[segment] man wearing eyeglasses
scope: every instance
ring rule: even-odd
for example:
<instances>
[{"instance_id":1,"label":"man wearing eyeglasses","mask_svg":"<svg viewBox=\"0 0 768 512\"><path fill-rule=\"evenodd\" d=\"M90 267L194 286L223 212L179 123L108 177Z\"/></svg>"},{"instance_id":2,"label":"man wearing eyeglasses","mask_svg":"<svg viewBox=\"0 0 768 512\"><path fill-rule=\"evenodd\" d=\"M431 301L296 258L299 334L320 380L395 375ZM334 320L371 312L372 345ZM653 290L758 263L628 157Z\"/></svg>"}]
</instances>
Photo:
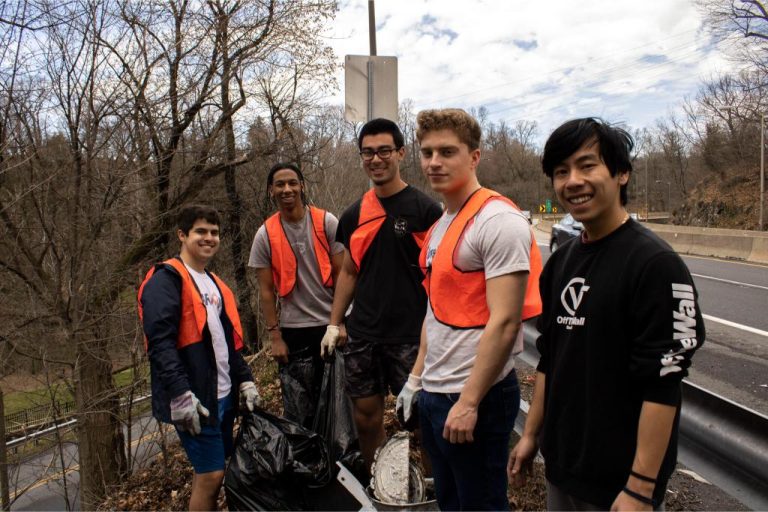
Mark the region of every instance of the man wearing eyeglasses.
<instances>
[{"instance_id":1,"label":"man wearing eyeglasses","mask_svg":"<svg viewBox=\"0 0 768 512\"><path fill-rule=\"evenodd\" d=\"M384 119L375 119L365 124L359 133L358 142L364 170L374 186L342 214L335 239L345 245L344 258L335 291L330 323L322 341L321 352L328 355L337 346L345 345L346 390L352 399L362 455L369 469L375 450L386 438L383 426L384 398L389 391L398 396L416 359L422 322L425 314L426 295L421 283L424 276L417 263L424 234L442 213L438 204L420 191L404 182L400 175L400 163L405 155L403 134L394 122ZM344 318L344 313L354 298L354 307L346 323L348 341L339 335L339 328Z\"/></svg>"}]
</instances>

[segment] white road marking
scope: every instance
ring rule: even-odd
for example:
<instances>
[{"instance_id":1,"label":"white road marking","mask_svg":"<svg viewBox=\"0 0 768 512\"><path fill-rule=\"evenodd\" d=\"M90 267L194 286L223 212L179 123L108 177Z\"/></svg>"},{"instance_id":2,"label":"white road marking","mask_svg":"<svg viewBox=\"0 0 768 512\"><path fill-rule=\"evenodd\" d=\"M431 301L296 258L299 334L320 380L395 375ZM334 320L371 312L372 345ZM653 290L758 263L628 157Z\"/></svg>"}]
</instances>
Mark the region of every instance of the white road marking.
<instances>
[{"instance_id":1,"label":"white road marking","mask_svg":"<svg viewBox=\"0 0 768 512\"><path fill-rule=\"evenodd\" d=\"M718 261L731 264L738 265L748 266L762 268L766 268L766 265L762 263L755 263L730 259L726 259L708 256L703 256L688 254L679 254L684 259L689 258L713 261Z\"/></svg>"},{"instance_id":2,"label":"white road marking","mask_svg":"<svg viewBox=\"0 0 768 512\"><path fill-rule=\"evenodd\" d=\"M768 291L768 286L757 285L749 283L740 282L716 277L699 274L693 273L691 275L695 277L699 277L705 279L721 282L746 287L760 289Z\"/></svg>"},{"instance_id":3,"label":"white road marking","mask_svg":"<svg viewBox=\"0 0 768 512\"><path fill-rule=\"evenodd\" d=\"M768 331L764 331L759 329L744 325L740 324L716 317L709 315L703 314L702 316L704 319L719 323L755 334L763 336L768 337Z\"/></svg>"}]
</instances>

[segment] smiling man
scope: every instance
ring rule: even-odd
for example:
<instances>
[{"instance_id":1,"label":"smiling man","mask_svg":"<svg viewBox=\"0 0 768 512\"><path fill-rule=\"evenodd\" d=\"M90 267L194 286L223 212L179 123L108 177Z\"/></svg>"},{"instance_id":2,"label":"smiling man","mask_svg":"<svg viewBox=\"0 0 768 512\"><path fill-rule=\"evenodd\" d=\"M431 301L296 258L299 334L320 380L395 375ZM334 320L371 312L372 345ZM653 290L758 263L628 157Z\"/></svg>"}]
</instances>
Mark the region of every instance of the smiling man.
<instances>
[{"instance_id":1,"label":"smiling man","mask_svg":"<svg viewBox=\"0 0 768 512\"><path fill-rule=\"evenodd\" d=\"M180 255L154 266L147 274L138 294L140 316L145 334L151 372L153 414L158 420L174 424L186 453L194 468L189 510L214 510L224 474L225 460L233 451L233 422L237 414L238 392L250 411L260 399L251 372L242 356L243 341L241 325L234 295L226 283L205 268L220 248L220 216L216 210L208 206L192 205L182 209L179 216L177 234L180 245Z\"/></svg>"},{"instance_id":2,"label":"smiling man","mask_svg":"<svg viewBox=\"0 0 768 512\"><path fill-rule=\"evenodd\" d=\"M354 306L346 324L349 339L344 348L347 392L352 399L362 455L370 469L375 450L386 438L383 426L384 398L390 391L396 395L401 391L416 357L421 326L427 298L421 285L423 275L417 263L424 233L442 213L439 205L423 193L404 182L400 175L400 163L405 156L404 139L401 131L394 122L384 119L374 119L363 126L358 136L358 141L363 168L373 184L372 188L342 214L336 239L345 245L344 260L335 292L330 322L323 343L325 352L332 352L337 344L343 344L339 329L346 310L354 297Z\"/></svg>"},{"instance_id":3,"label":"smiling man","mask_svg":"<svg viewBox=\"0 0 768 512\"><path fill-rule=\"evenodd\" d=\"M548 510L648 510L662 508L667 481L675 467L682 378L686 375L694 351L703 343L705 332L694 283L683 261L664 241L629 217L626 208L633 142L629 133L594 118L574 119L557 128L547 140L542 161L543 171L550 178L559 201L585 227L581 237L566 242L547 262L540 280L543 307L537 344L541 357L537 369L534 394L522 437L510 455L508 470L512 484L522 484L524 470L536 454L540 442L545 461Z\"/></svg>"},{"instance_id":4,"label":"smiling man","mask_svg":"<svg viewBox=\"0 0 768 512\"><path fill-rule=\"evenodd\" d=\"M290 163L278 163L271 168L267 177L267 193L278 209L257 231L251 249L249 266L256 269L261 297L260 302L271 344L271 356L278 362L283 395L285 417L310 428L313 423L324 367L320 352L320 343L328 324L333 296L333 288L342 262L343 246L335 241L338 220L329 212L307 204L304 177L297 165Z\"/></svg>"},{"instance_id":5,"label":"smiling man","mask_svg":"<svg viewBox=\"0 0 768 512\"><path fill-rule=\"evenodd\" d=\"M480 185L477 178L480 150L481 129L476 120L461 109L420 111L417 118L422 168L433 190L441 194L447 207L445 212L429 233L421 253L420 264L425 269L428 304L418 356L405 387L396 404L408 416L417 395L423 442L432 463L437 499L441 510L508 510L506 465L509 441L520 400L514 357L523 347L521 321L541 313L538 285L541 261L529 223L520 210L508 199Z\"/></svg>"}]
</instances>

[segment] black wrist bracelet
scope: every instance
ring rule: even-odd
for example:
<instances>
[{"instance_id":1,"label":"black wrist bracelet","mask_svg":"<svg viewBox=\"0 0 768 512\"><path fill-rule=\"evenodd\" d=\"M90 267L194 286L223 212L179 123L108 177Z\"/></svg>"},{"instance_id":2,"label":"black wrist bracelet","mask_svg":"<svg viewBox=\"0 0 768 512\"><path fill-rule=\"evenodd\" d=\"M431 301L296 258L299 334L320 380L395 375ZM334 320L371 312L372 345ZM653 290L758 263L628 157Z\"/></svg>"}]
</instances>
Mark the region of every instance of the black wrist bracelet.
<instances>
[{"instance_id":1,"label":"black wrist bracelet","mask_svg":"<svg viewBox=\"0 0 768 512\"><path fill-rule=\"evenodd\" d=\"M654 479L638 473L631 469L630 474L630 475L640 480L650 483L656 483L656 479Z\"/></svg>"},{"instance_id":2,"label":"black wrist bracelet","mask_svg":"<svg viewBox=\"0 0 768 512\"><path fill-rule=\"evenodd\" d=\"M654 500L629 489L625 486L623 489L623 492L633 498L645 504L650 505L655 508Z\"/></svg>"}]
</instances>

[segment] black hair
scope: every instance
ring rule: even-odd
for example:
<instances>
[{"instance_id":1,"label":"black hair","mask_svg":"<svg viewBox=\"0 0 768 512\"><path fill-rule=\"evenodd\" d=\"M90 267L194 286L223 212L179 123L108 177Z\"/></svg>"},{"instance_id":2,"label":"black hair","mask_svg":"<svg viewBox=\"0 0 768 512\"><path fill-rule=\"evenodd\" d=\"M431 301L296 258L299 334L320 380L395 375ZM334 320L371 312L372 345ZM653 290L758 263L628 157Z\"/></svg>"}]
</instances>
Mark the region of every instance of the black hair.
<instances>
[{"instance_id":1,"label":"black hair","mask_svg":"<svg viewBox=\"0 0 768 512\"><path fill-rule=\"evenodd\" d=\"M268 203L271 198L270 189L274 181L274 176L279 170L288 169L295 172L302 186L301 195L301 200L306 207L309 203L305 193L305 180L303 175L299 168L296 164L288 162L278 162L270 168L267 177L267 195Z\"/></svg>"},{"instance_id":2,"label":"black hair","mask_svg":"<svg viewBox=\"0 0 768 512\"><path fill-rule=\"evenodd\" d=\"M216 226L221 226L221 220L219 212L215 208L205 205L194 204L184 206L179 213L177 223L177 228L187 236L197 220L202 219Z\"/></svg>"},{"instance_id":3,"label":"black hair","mask_svg":"<svg viewBox=\"0 0 768 512\"><path fill-rule=\"evenodd\" d=\"M546 142L542 159L543 172L552 180L555 167L567 159L585 144L593 141L598 143L600 157L608 169L612 177L621 172L631 173L633 169L630 156L634 147L634 141L632 137L626 130L609 124L599 118L588 117L568 121L560 126L551 134ZM621 186L620 191L621 204L625 206L628 200L627 191L628 183Z\"/></svg>"},{"instance_id":4,"label":"black hair","mask_svg":"<svg viewBox=\"0 0 768 512\"><path fill-rule=\"evenodd\" d=\"M382 118L377 118L365 123L358 134L358 146L359 150L362 150L362 142L364 137L370 135L376 135L382 133L387 133L392 135L396 150L404 147L404 136L397 124L390 120Z\"/></svg>"}]
</instances>

